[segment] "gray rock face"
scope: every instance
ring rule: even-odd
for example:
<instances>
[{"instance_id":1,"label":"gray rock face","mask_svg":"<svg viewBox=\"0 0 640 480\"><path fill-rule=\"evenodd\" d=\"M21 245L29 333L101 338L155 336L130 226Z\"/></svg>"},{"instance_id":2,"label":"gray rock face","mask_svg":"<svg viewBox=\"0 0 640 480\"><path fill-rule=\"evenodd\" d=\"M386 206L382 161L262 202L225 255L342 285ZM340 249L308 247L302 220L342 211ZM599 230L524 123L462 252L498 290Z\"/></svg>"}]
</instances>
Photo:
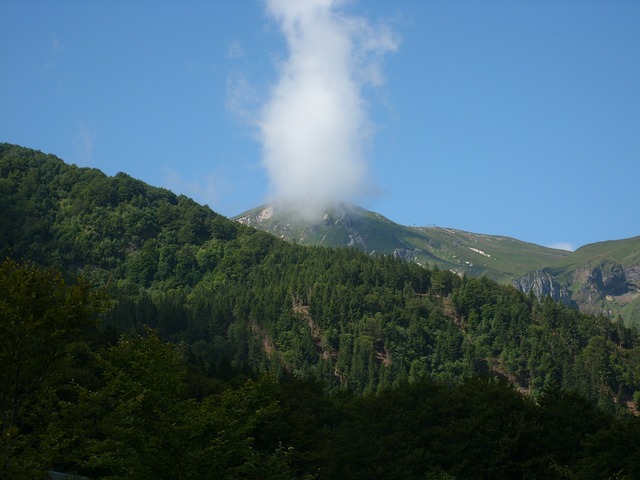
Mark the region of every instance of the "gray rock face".
<instances>
[{"instance_id":1,"label":"gray rock face","mask_svg":"<svg viewBox=\"0 0 640 480\"><path fill-rule=\"evenodd\" d=\"M407 261L415 262L417 257L417 250L415 249L399 248L395 248L393 254L394 258L400 258Z\"/></svg>"},{"instance_id":2,"label":"gray rock face","mask_svg":"<svg viewBox=\"0 0 640 480\"><path fill-rule=\"evenodd\" d=\"M628 265L623 267L627 283L628 286L636 291L640 291L640 265Z\"/></svg>"},{"instance_id":3,"label":"gray rock face","mask_svg":"<svg viewBox=\"0 0 640 480\"><path fill-rule=\"evenodd\" d=\"M628 301L636 296L640 290L640 265L623 266L615 262L609 261L596 266L589 264L576 270L575 279L581 283L579 290L574 295L574 300L579 304L581 309L587 312L597 314L609 314L606 304L606 300L614 298L622 299L626 297Z\"/></svg>"},{"instance_id":4,"label":"gray rock face","mask_svg":"<svg viewBox=\"0 0 640 480\"><path fill-rule=\"evenodd\" d=\"M573 306L574 304L571 298L571 294L568 289L563 286L549 273L542 270L534 270L521 277L513 279L511 283L517 289L526 293L532 291L537 298L542 298L549 296L554 300L564 303L566 305Z\"/></svg>"},{"instance_id":5,"label":"gray rock face","mask_svg":"<svg viewBox=\"0 0 640 480\"><path fill-rule=\"evenodd\" d=\"M615 296L627 293L628 289L625 273L623 267L618 264L607 264L593 268L588 276L587 283L591 284L597 290L603 295L610 295Z\"/></svg>"},{"instance_id":6,"label":"gray rock face","mask_svg":"<svg viewBox=\"0 0 640 480\"><path fill-rule=\"evenodd\" d=\"M586 265L577 270L575 275L575 279L583 283L581 290L593 290L597 292L602 296L620 296L638 289L638 282L640 275L640 266L636 265L624 266L614 262L606 262L598 266Z\"/></svg>"},{"instance_id":7,"label":"gray rock face","mask_svg":"<svg viewBox=\"0 0 640 480\"><path fill-rule=\"evenodd\" d=\"M512 280L512 286L526 293L532 291L539 298L549 295L555 300L571 306L577 306L584 312L596 314L610 314L607 302L615 298L624 302L630 301L640 293L640 265L623 266L613 261L608 261L595 266L591 264L586 264L576 270L573 277L576 289L572 292L570 288L559 283L552 274L542 270L535 270L523 276Z\"/></svg>"}]
</instances>

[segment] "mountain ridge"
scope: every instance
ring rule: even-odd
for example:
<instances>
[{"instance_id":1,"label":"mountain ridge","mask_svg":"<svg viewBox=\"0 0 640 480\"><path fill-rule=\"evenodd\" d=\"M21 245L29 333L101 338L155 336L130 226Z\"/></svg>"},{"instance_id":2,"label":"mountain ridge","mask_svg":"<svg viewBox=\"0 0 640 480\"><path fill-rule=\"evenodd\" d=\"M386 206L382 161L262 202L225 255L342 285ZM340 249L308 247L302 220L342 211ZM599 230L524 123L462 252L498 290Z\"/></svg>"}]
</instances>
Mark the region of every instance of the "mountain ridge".
<instances>
[{"instance_id":1,"label":"mountain ridge","mask_svg":"<svg viewBox=\"0 0 640 480\"><path fill-rule=\"evenodd\" d=\"M327 210L322 220L315 223L301 221L283 208L282 213L273 205L263 205L230 218L244 224L272 233L283 239L300 243L336 247L357 247L368 253L388 254L421 264L430 264L451 270L458 274L487 275L495 279L505 281L515 273L523 273L535 267L549 264L548 258L558 259L568 255L567 251L545 247L506 236L475 233L448 227L431 226L411 227L399 224L378 213L348 203ZM505 256L509 258L509 266L516 271L512 272L500 266L501 261Z\"/></svg>"},{"instance_id":2,"label":"mountain ridge","mask_svg":"<svg viewBox=\"0 0 640 480\"><path fill-rule=\"evenodd\" d=\"M237 222L266 231L286 240L307 245L321 245L331 247L356 247L368 253L390 255L420 264L449 270L460 275L487 276L503 283L508 283L527 294L531 290L540 298L547 296L589 313L602 314L614 318L620 315L627 323L640 325L640 236L599 242L582 246L573 252L547 247L505 236L475 233L447 227L431 226L410 227L396 223L380 214L346 203L326 210L324 217L315 223L300 220L283 208L265 204L232 217Z\"/></svg>"}]
</instances>

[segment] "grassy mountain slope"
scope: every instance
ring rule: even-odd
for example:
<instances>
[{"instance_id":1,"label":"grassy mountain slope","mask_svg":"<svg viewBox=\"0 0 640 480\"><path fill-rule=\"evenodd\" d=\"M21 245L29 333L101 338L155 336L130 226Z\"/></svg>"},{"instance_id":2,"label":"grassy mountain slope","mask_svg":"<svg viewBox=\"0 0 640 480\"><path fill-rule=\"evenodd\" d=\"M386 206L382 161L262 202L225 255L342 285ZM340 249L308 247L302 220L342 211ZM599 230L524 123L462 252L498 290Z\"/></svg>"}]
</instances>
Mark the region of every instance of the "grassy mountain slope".
<instances>
[{"instance_id":1,"label":"grassy mountain slope","mask_svg":"<svg viewBox=\"0 0 640 480\"><path fill-rule=\"evenodd\" d=\"M568 255L566 251L548 248L502 236L486 235L439 227L409 227L397 224L379 214L352 205L343 205L327 211L321 222L314 224L299 220L285 211L281 211L271 206L257 207L233 218L239 222L274 234L284 239L307 245L320 245L334 247L357 247L368 253L392 255L424 265L433 265L450 270L475 276L485 275L500 281L506 282L516 275L552 264Z\"/></svg>"},{"instance_id":2,"label":"grassy mountain slope","mask_svg":"<svg viewBox=\"0 0 640 480\"><path fill-rule=\"evenodd\" d=\"M561 279L568 279L567 274L583 265L590 263L594 264L603 263L611 260L623 265L640 264L640 236L627 239L614 240L594 243L583 246L565 257L556 263L552 269Z\"/></svg>"},{"instance_id":3,"label":"grassy mountain slope","mask_svg":"<svg viewBox=\"0 0 640 480\"><path fill-rule=\"evenodd\" d=\"M584 246L547 269L572 292L572 297L584 311L597 314L603 313L612 317L620 316L630 323L640 325L640 236L633 238L600 242Z\"/></svg>"},{"instance_id":4,"label":"grassy mountain slope","mask_svg":"<svg viewBox=\"0 0 640 480\"><path fill-rule=\"evenodd\" d=\"M566 251L545 247L508 237L473 233L448 228L436 227L421 227L415 229L427 237L433 252L441 258L448 258L450 262L456 265L459 271L476 276L486 275L499 281L506 281L516 275L546 265L552 264L568 255Z\"/></svg>"},{"instance_id":5,"label":"grassy mountain slope","mask_svg":"<svg viewBox=\"0 0 640 480\"><path fill-rule=\"evenodd\" d=\"M60 267L70 279L80 274L107 286L113 296L113 306L103 319L106 325L122 331L142 331L145 324L156 329L163 338L182 343L190 360L207 371L222 375L231 368L320 380L330 389L346 389L356 392L375 392L402 382L425 378L454 383L481 371L503 376L523 391L535 393L551 382L583 392L591 400L609 408L624 407L640 388L640 342L637 333L605 318L584 315L548 300L539 302L509 286L487 279L462 278L445 269L433 270L389 256L370 255L355 249L334 249L296 245L229 220L187 198L147 185L122 173L111 178L96 170L72 166L53 156L11 145L0 144L0 254ZM481 251L494 254L477 236L466 238ZM385 242L393 240L393 224L389 222ZM357 239L352 226L343 230ZM373 215L367 221L383 221Z\"/></svg>"}]
</instances>

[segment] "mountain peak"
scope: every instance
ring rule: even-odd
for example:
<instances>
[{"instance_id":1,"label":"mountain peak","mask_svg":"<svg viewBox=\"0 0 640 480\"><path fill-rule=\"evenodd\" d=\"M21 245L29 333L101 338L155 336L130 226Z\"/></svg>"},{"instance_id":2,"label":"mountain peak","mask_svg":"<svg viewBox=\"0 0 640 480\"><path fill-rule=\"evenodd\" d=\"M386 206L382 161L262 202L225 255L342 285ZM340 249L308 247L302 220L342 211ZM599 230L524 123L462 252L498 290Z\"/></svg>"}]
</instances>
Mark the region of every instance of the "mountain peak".
<instances>
[{"instance_id":1,"label":"mountain peak","mask_svg":"<svg viewBox=\"0 0 640 480\"><path fill-rule=\"evenodd\" d=\"M538 296L551 296L570 305L578 304L581 309L594 313L614 314L622 313L629 318L636 318L637 298L640 298L637 238L589 245L572 252L545 247L504 236L480 234L444 227L409 227L398 224L377 213L349 204L340 204L325 210L321 218L312 222L302 219L293 212L273 205L262 205L233 218L246 225L269 232L283 239L306 245L359 248L369 254L390 255L423 265L428 265L475 277L485 276L513 285L524 292L533 289ZM605 281L597 282L598 275L608 275L623 286L612 292L603 287ZM587 271L595 280L590 283L580 277L580 272ZM612 261L616 269L606 267Z\"/></svg>"},{"instance_id":2,"label":"mountain peak","mask_svg":"<svg viewBox=\"0 0 640 480\"><path fill-rule=\"evenodd\" d=\"M345 203L341 203L326 209L318 219L310 220L300 217L297 211L274 205L263 205L245 212L233 218L235 220L245 225L269 232L286 240L309 245L321 245L333 247L345 246L357 247L369 252L368 243L363 235L367 230L364 226L370 218L382 219L392 225L392 222L382 216L353 205Z\"/></svg>"},{"instance_id":3,"label":"mountain peak","mask_svg":"<svg viewBox=\"0 0 640 480\"><path fill-rule=\"evenodd\" d=\"M356 247L370 254L382 254L398 257L424 265L428 264L451 270L457 273L476 276L487 275L498 280L507 281L515 274L523 274L531 270L548 265L550 259L559 259L568 253L501 236L483 235L448 228L434 227L410 227L398 224L379 214L351 204L342 203L324 211L323 216L318 221L310 222L299 218L295 213L283 208L271 205L263 205L238 215L233 220L271 233L281 238L301 244L334 247Z\"/></svg>"},{"instance_id":4,"label":"mountain peak","mask_svg":"<svg viewBox=\"0 0 640 480\"><path fill-rule=\"evenodd\" d=\"M324 209L319 215L311 217L301 214L299 209L289 208L283 205L267 204L254 208L234 217L233 219L243 224L260 228L259 225L263 225L272 223L271 219L275 219L279 222L285 221L289 221L290 223L303 224L310 226L326 225L335 222L348 222L353 219L368 215L373 215L385 218L380 215L357 206L343 202Z\"/></svg>"}]
</instances>

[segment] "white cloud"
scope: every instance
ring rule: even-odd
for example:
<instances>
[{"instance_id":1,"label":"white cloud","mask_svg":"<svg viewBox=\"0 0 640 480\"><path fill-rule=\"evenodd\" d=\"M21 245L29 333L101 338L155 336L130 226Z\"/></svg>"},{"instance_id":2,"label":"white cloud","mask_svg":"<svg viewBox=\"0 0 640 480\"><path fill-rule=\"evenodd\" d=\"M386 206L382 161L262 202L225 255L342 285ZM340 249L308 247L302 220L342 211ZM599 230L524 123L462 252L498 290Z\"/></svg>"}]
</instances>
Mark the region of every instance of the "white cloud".
<instances>
[{"instance_id":1,"label":"white cloud","mask_svg":"<svg viewBox=\"0 0 640 480\"><path fill-rule=\"evenodd\" d=\"M282 0L269 0L267 4L267 11L278 23L287 40L290 56L279 65L279 80L272 89L269 101L263 106L258 121L263 149L263 163L269 173L271 194L275 203L287 206L310 218L316 217L326 208L335 203L351 200L367 191L367 166L364 156L364 150L372 134L372 125L367 113L367 106L363 91L366 85L379 86L384 80L381 70L383 54L396 49L399 41L386 26L373 27L364 18L344 16L338 7L340 2L332 0L311 0L303 2Z\"/></svg>"}]
</instances>

